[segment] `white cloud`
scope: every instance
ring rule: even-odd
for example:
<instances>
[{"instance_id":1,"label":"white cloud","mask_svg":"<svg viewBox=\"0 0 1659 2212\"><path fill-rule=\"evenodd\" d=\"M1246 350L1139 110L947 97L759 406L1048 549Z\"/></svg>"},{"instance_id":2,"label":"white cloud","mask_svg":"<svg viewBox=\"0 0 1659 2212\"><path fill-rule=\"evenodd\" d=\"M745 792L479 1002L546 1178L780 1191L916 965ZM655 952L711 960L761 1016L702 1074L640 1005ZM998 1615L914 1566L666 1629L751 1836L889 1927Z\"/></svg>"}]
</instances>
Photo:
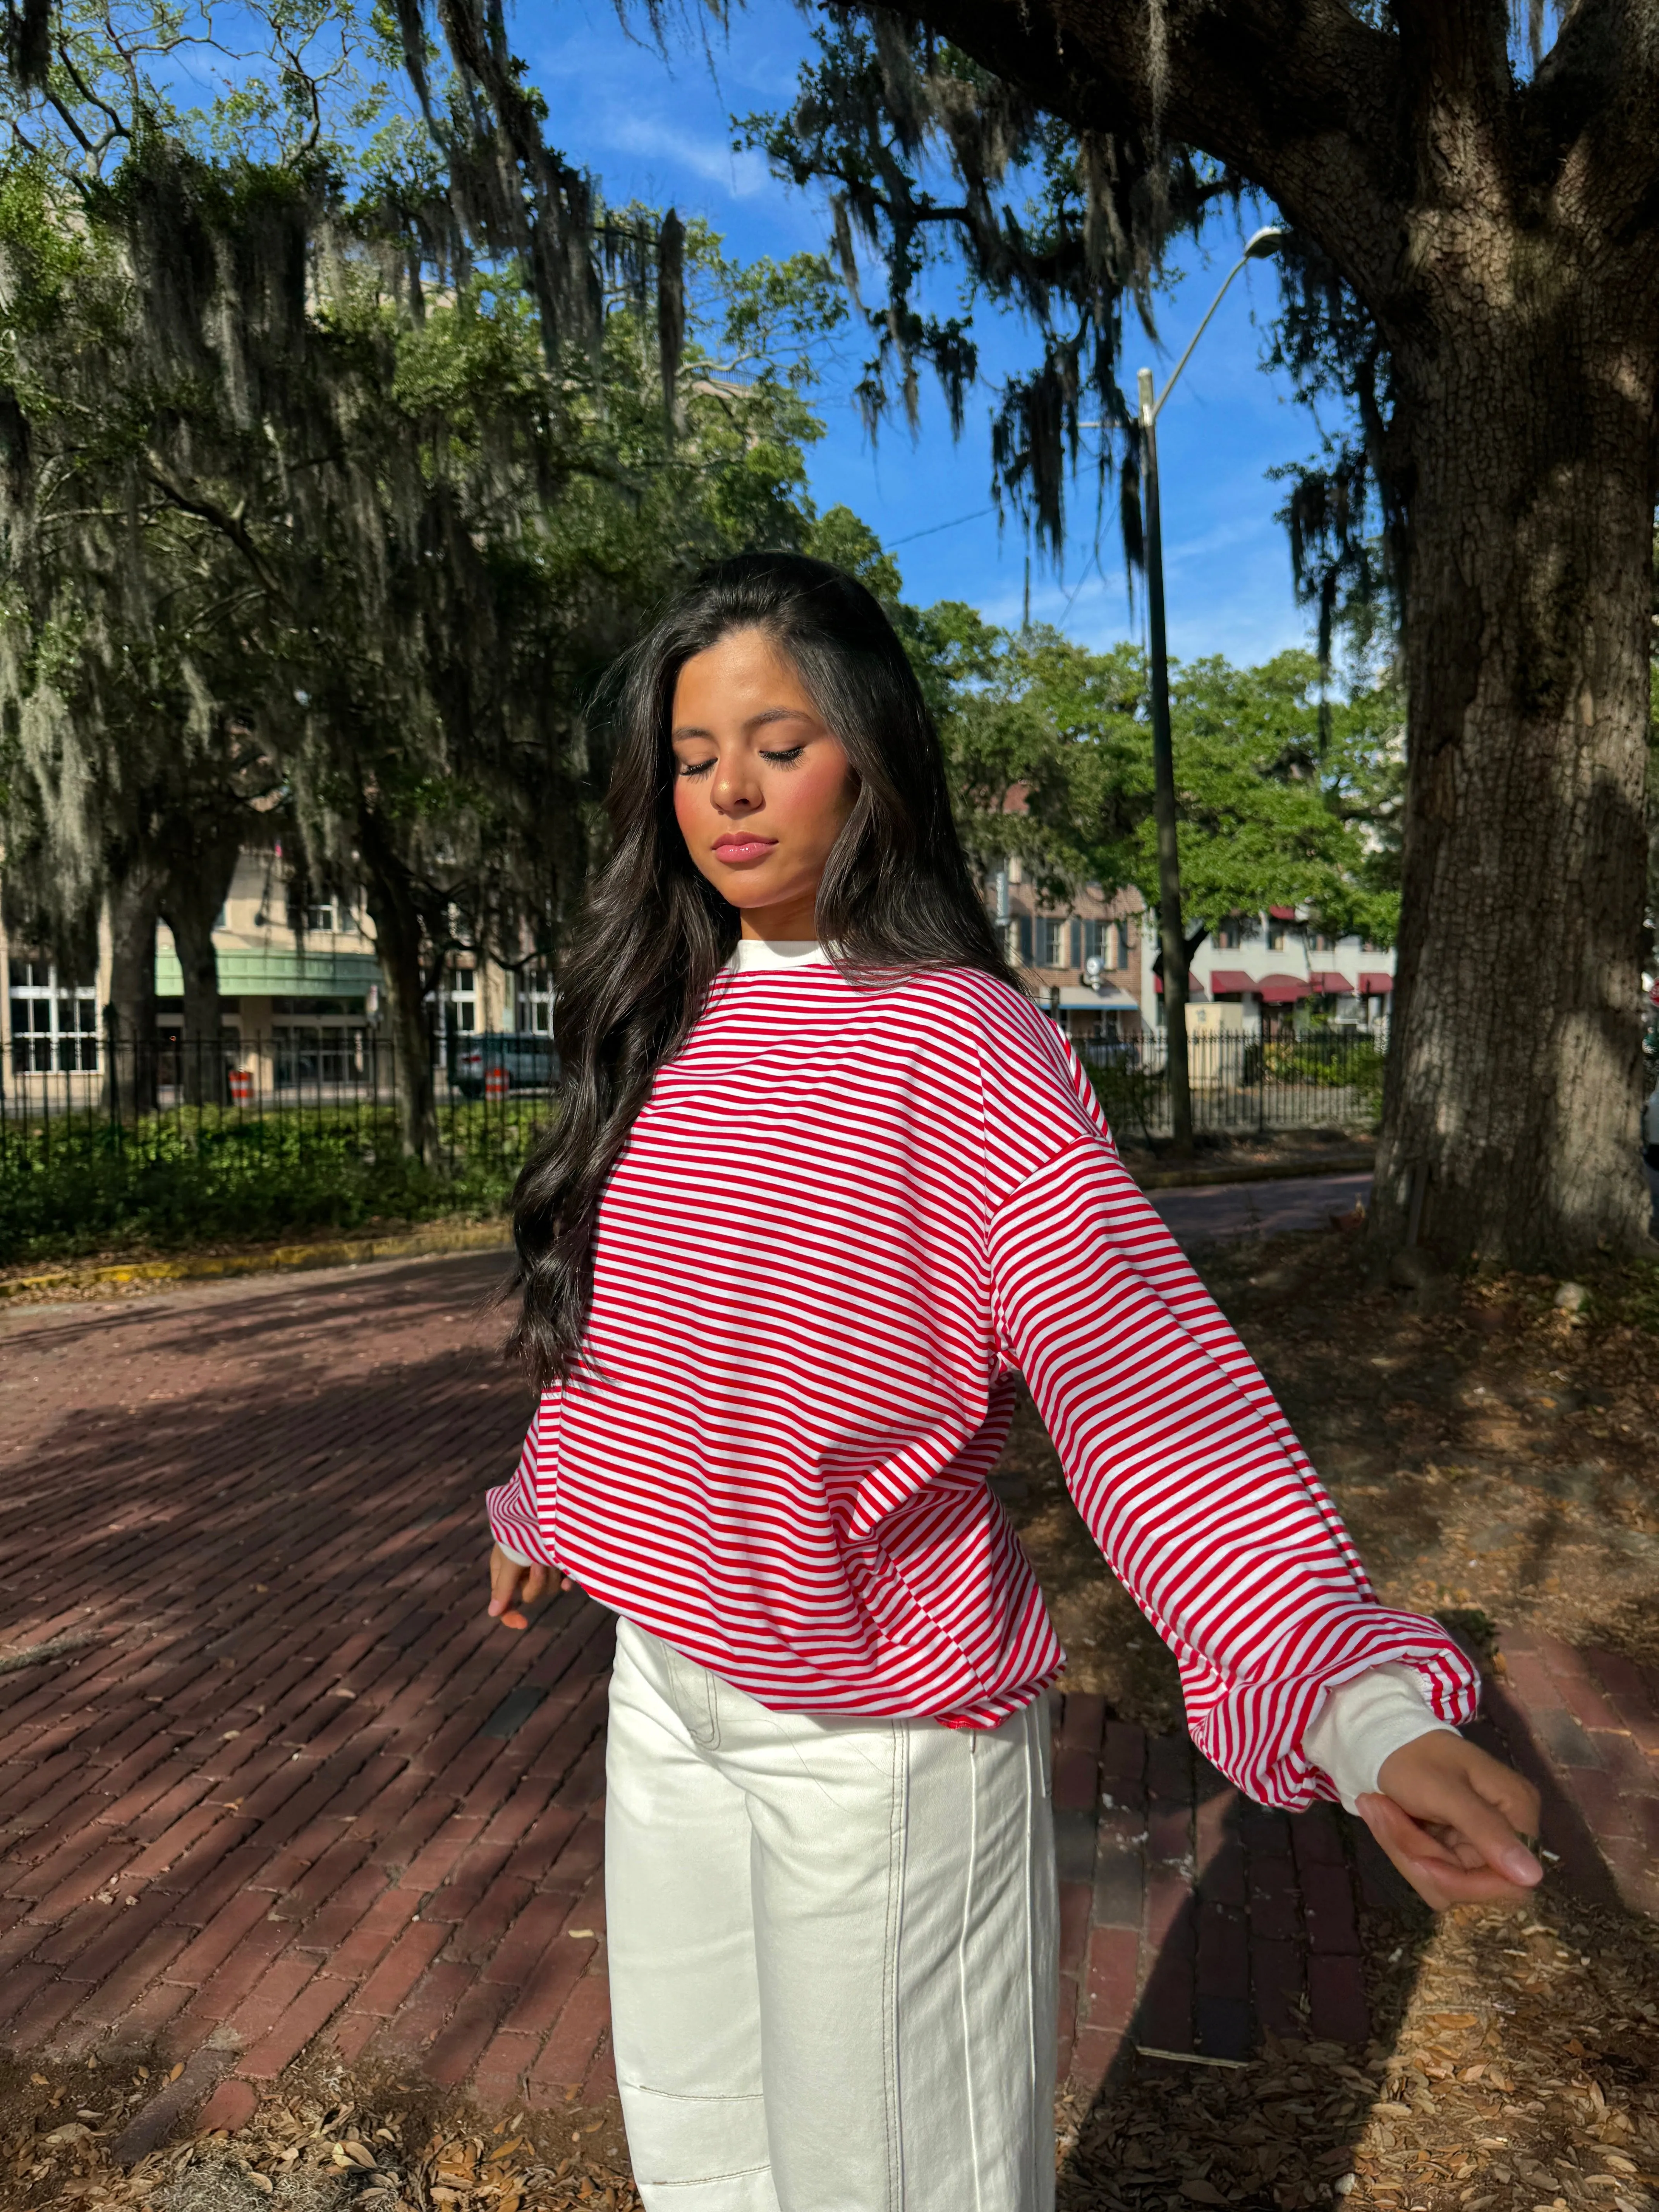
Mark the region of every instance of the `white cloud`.
<instances>
[{"instance_id":1,"label":"white cloud","mask_svg":"<svg viewBox=\"0 0 1659 2212\"><path fill-rule=\"evenodd\" d=\"M598 118L595 135L604 146L687 172L738 200L757 197L773 184L764 156L751 151L734 152L728 143L680 128L660 116L637 110L612 110Z\"/></svg>"}]
</instances>

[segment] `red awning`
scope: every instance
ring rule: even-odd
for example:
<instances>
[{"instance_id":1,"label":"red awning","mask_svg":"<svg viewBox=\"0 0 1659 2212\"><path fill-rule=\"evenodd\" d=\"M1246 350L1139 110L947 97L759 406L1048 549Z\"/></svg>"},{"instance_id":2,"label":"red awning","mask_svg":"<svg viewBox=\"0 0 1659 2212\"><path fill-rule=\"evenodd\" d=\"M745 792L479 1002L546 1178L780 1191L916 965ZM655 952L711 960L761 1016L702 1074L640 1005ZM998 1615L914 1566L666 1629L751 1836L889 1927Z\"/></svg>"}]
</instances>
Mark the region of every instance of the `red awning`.
<instances>
[{"instance_id":1,"label":"red awning","mask_svg":"<svg viewBox=\"0 0 1659 2212\"><path fill-rule=\"evenodd\" d=\"M1295 921L1297 913L1292 906L1270 906L1267 911L1270 918L1278 921Z\"/></svg>"},{"instance_id":2,"label":"red awning","mask_svg":"<svg viewBox=\"0 0 1659 2212\"><path fill-rule=\"evenodd\" d=\"M1294 1003L1313 994L1313 988L1307 981L1288 975L1275 974L1259 978L1253 987L1266 1005L1275 1005Z\"/></svg>"},{"instance_id":3,"label":"red awning","mask_svg":"<svg viewBox=\"0 0 1659 2212\"><path fill-rule=\"evenodd\" d=\"M1206 1000L1208 994L1204 982L1198 975L1189 974L1188 988L1188 1003L1195 1003ZM1161 996L1164 990L1163 975L1154 972L1152 981L1155 994Z\"/></svg>"},{"instance_id":4,"label":"red awning","mask_svg":"<svg viewBox=\"0 0 1659 2212\"><path fill-rule=\"evenodd\" d=\"M1244 971L1214 969L1210 974L1209 987L1213 994L1234 994L1252 992L1257 988L1255 979Z\"/></svg>"},{"instance_id":5,"label":"red awning","mask_svg":"<svg viewBox=\"0 0 1659 2212\"><path fill-rule=\"evenodd\" d=\"M1310 971L1310 981L1313 989L1319 994L1328 995L1354 995L1353 988L1339 971Z\"/></svg>"},{"instance_id":6,"label":"red awning","mask_svg":"<svg viewBox=\"0 0 1659 2212\"><path fill-rule=\"evenodd\" d=\"M1360 995L1388 995L1392 992L1393 975L1382 971L1361 971L1358 980Z\"/></svg>"}]
</instances>

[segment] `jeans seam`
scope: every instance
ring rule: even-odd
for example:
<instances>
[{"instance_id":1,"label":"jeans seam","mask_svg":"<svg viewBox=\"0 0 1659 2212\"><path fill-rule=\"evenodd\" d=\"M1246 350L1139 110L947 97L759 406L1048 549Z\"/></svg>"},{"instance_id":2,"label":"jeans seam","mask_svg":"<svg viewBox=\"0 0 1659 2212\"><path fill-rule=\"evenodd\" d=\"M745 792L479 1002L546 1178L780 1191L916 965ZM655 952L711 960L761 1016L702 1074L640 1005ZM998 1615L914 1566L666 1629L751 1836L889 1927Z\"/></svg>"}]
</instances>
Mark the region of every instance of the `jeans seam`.
<instances>
[{"instance_id":1,"label":"jeans seam","mask_svg":"<svg viewBox=\"0 0 1659 2212\"><path fill-rule=\"evenodd\" d=\"M1027 1711L1027 1755L1024 1763L1026 1780L1023 1859L1024 1911L1024 1915L1026 1964L1024 1979L1027 1999L1028 2078L1033 2104L1037 2095L1038 2059L1036 1885L1036 1822L1047 1799L1044 1749L1048 1733L1048 1701L1046 1692L1041 1692ZM1032 2128L1034 2162L1042 2156L1041 2130ZM1038 1717L1034 1725L1030 1719L1033 1709Z\"/></svg>"},{"instance_id":2,"label":"jeans seam","mask_svg":"<svg viewBox=\"0 0 1659 2212\"><path fill-rule=\"evenodd\" d=\"M890 1765L889 1883L883 1978L884 2096L887 2180L887 2212L902 2212L904 2193L902 2060L898 2026L899 1972L908 1841L908 1733L898 1720L890 1722Z\"/></svg>"},{"instance_id":3,"label":"jeans seam","mask_svg":"<svg viewBox=\"0 0 1659 2212\"><path fill-rule=\"evenodd\" d=\"M709 2184L769 2172L771 2161L766 2160L746 2168L725 2170L721 2172L678 2179L649 2181L647 2185L653 2191L706 2186Z\"/></svg>"},{"instance_id":4,"label":"jeans seam","mask_svg":"<svg viewBox=\"0 0 1659 2212\"><path fill-rule=\"evenodd\" d=\"M656 2087L647 2083L630 2079L625 2084L631 2091L668 2100L690 2103L720 2103L760 2102L763 2100L763 2092L746 2093L715 2093L674 2092Z\"/></svg>"}]
</instances>

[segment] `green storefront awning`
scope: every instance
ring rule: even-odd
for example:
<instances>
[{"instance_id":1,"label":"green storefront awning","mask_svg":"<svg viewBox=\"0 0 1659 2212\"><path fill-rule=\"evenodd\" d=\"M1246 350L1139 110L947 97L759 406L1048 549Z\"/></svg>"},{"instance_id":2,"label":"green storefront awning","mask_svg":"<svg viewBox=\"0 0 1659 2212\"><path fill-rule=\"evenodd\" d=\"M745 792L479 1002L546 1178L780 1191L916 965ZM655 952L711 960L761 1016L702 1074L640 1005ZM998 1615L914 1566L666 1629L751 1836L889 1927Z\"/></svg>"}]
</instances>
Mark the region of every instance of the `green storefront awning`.
<instances>
[{"instance_id":1,"label":"green storefront awning","mask_svg":"<svg viewBox=\"0 0 1659 2212\"><path fill-rule=\"evenodd\" d=\"M219 988L226 997L361 997L380 981L379 964L374 955L276 949L240 950L226 948L218 953ZM183 976L176 951L157 948L155 985L159 997L177 999L183 995Z\"/></svg>"}]
</instances>

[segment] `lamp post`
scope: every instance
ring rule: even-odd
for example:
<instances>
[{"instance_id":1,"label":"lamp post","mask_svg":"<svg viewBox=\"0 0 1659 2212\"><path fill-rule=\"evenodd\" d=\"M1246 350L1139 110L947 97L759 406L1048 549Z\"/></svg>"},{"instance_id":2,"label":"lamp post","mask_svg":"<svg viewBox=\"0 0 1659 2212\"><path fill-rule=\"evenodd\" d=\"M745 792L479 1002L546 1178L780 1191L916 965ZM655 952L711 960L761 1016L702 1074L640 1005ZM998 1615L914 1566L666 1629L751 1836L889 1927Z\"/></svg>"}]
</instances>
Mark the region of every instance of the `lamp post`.
<instances>
[{"instance_id":1,"label":"lamp post","mask_svg":"<svg viewBox=\"0 0 1659 2212\"><path fill-rule=\"evenodd\" d=\"M1232 282L1247 262L1273 254L1289 234L1271 225L1256 230L1227 276L1162 390L1157 394L1152 370L1143 367L1138 373L1139 415L1142 434L1142 475L1146 507L1145 538L1148 592L1152 728L1155 779L1154 804L1159 878L1159 923L1168 1072L1172 1120L1172 1149L1178 1157L1190 1156L1194 1146L1186 1016L1188 976L1180 883L1176 800L1170 712L1165 611L1156 428L1157 417Z\"/></svg>"}]
</instances>

